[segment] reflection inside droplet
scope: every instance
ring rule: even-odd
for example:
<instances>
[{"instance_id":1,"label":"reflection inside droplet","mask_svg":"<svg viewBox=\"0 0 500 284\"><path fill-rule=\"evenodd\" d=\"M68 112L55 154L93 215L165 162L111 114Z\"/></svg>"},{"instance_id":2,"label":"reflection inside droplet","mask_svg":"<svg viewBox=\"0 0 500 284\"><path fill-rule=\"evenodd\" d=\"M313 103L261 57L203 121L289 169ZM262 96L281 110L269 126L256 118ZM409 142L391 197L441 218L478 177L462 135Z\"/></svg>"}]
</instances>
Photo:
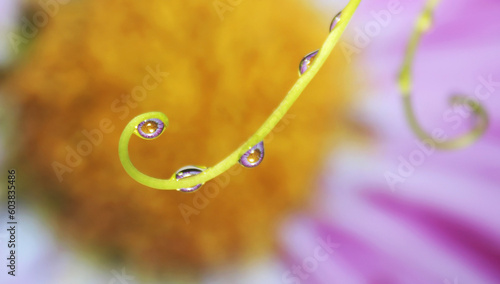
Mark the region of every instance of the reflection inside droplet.
<instances>
[{"instance_id":1,"label":"reflection inside droplet","mask_svg":"<svg viewBox=\"0 0 500 284\"><path fill-rule=\"evenodd\" d=\"M299 65L299 75L301 75L305 73L311 65L319 51L320 50L316 50L316 51L310 53L303 58Z\"/></svg>"},{"instance_id":2,"label":"reflection inside droplet","mask_svg":"<svg viewBox=\"0 0 500 284\"><path fill-rule=\"evenodd\" d=\"M175 179L179 180L185 178L199 174L208 168L204 167L190 166L187 166L178 170L174 175ZM178 189L178 191L185 192L193 192L199 189L203 184L199 184L189 188L184 188Z\"/></svg>"},{"instance_id":3,"label":"reflection inside droplet","mask_svg":"<svg viewBox=\"0 0 500 284\"><path fill-rule=\"evenodd\" d=\"M159 119L155 118L151 118L141 122L136 128L135 130L135 134L136 134L140 137L146 139L150 139L157 138L163 132L164 128L165 127L163 122Z\"/></svg>"},{"instance_id":4,"label":"reflection inside droplet","mask_svg":"<svg viewBox=\"0 0 500 284\"><path fill-rule=\"evenodd\" d=\"M330 30L329 31L331 32L339 22L341 18L342 11L338 13L333 19L330 26Z\"/></svg>"},{"instance_id":5,"label":"reflection inside droplet","mask_svg":"<svg viewBox=\"0 0 500 284\"><path fill-rule=\"evenodd\" d=\"M263 142L259 142L259 143L251 148L240 157L239 163L243 166L249 168L258 166L262 161L264 157L264 146Z\"/></svg>"},{"instance_id":6,"label":"reflection inside droplet","mask_svg":"<svg viewBox=\"0 0 500 284\"><path fill-rule=\"evenodd\" d=\"M148 121L142 125L141 129L144 133L148 133L150 134L155 132L158 128L158 124L154 121Z\"/></svg>"}]
</instances>

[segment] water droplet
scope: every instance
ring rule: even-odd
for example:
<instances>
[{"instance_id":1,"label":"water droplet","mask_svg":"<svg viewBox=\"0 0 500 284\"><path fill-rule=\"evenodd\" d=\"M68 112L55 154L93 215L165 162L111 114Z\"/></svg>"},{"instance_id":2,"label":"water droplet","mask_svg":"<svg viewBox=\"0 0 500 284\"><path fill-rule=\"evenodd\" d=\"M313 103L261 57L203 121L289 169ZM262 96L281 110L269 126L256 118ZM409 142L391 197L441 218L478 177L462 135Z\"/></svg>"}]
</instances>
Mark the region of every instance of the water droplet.
<instances>
[{"instance_id":1,"label":"water droplet","mask_svg":"<svg viewBox=\"0 0 500 284\"><path fill-rule=\"evenodd\" d=\"M160 135L161 135L164 129L164 123L159 119L153 118L151 118L141 122L136 128L136 134L140 137L146 139L152 139L156 138Z\"/></svg>"},{"instance_id":2,"label":"water droplet","mask_svg":"<svg viewBox=\"0 0 500 284\"><path fill-rule=\"evenodd\" d=\"M174 174L174 178L178 180L199 174L208 168L204 167L190 166L187 166L180 169ZM178 191L185 192L193 192L199 189L203 184L199 184L189 188L184 188L178 189Z\"/></svg>"},{"instance_id":3,"label":"water droplet","mask_svg":"<svg viewBox=\"0 0 500 284\"><path fill-rule=\"evenodd\" d=\"M313 61L317 54L318 54L319 50L317 50L315 51L310 53L303 58L299 65L299 75L301 75L305 73L311 65Z\"/></svg>"},{"instance_id":4,"label":"water droplet","mask_svg":"<svg viewBox=\"0 0 500 284\"><path fill-rule=\"evenodd\" d=\"M341 19L341 17L342 11L340 12L334 17L330 26L330 32L332 31L339 22Z\"/></svg>"},{"instance_id":5,"label":"water droplet","mask_svg":"<svg viewBox=\"0 0 500 284\"><path fill-rule=\"evenodd\" d=\"M264 146L263 142L259 142L259 143L251 148L245 153L240 157L239 163L243 166L249 168L258 166L262 161L264 157Z\"/></svg>"}]
</instances>

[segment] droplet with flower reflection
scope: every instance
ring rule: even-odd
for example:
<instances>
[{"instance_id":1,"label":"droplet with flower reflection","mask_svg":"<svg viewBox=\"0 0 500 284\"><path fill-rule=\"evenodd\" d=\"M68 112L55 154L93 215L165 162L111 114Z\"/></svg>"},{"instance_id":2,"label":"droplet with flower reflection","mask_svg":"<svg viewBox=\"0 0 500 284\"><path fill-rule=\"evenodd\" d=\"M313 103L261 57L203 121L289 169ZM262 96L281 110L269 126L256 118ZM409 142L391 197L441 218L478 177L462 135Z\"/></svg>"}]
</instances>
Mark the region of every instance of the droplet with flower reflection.
<instances>
[{"instance_id":1,"label":"droplet with flower reflection","mask_svg":"<svg viewBox=\"0 0 500 284\"><path fill-rule=\"evenodd\" d=\"M333 19L330 26L330 30L329 31L331 32L339 22L341 19L341 17L342 11L338 13Z\"/></svg>"},{"instance_id":2,"label":"droplet with flower reflection","mask_svg":"<svg viewBox=\"0 0 500 284\"><path fill-rule=\"evenodd\" d=\"M299 75L300 75L304 74L311 65L313 61L317 54L318 54L319 50L317 50L315 51L310 53L303 58L299 65Z\"/></svg>"},{"instance_id":3,"label":"droplet with flower reflection","mask_svg":"<svg viewBox=\"0 0 500 284\"><path fill-rule=\"evenodd\" d=\"M264 157L264 145L262 141L256 145L251 148L240 157L239 163L243 166L249 168L255 167L259 165L262 161Z\"/></svg>"},{"instance_id":4,"label":"droplet with flower reflection","mask_svg":"<svg viewBox=\"0 0 500 284\"><path fill-rule=\"evenodd\" d=\"M178 180L199 174L208 168L204 167L190 166L187 166L180 169L174 174L174 178ZM184 188L178 189L178 191L185 192L193 192L199 189L204 184L199 184L189 188Z\"/></svg>"},{"instance_id":5,"label":"droplet with flower reflection","mask_svg":"<svg viewBox=\"0 0 500 284\"><path fill-rule=\"evenodd\" d=\"M151 118L144 121L143 121L136 127L135 134L144 139L152 139L156 138L161 135L165 127L164 122L159 119L153 118Z\"/></svg>"}]
</instances>

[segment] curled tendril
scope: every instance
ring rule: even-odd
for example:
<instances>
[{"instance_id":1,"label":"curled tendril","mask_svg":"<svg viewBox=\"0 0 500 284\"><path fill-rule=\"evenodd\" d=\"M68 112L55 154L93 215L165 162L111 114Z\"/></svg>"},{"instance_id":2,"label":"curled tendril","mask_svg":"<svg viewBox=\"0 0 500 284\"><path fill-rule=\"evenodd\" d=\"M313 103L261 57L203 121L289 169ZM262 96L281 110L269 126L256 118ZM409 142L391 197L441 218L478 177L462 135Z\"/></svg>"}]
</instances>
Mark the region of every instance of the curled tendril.
<instances>
[{"instance_id":1,"label":"curled tendril","mask_svg":"<svg viewBox=\"0 0 500 284\"><path fill-rule=\"evenodd\" d=\"M429 139L434 140L418 123L413 110L410 93L412 88L411 69L414 59L417 47L423 34L432 26L433 17L433 13L437 5L442 0L428 0L421 15L418 19L409 43L399 77L399 87L403 97L404 108L407 120L412 130L419 139L424 140ZM469 107L477 119L476 120L474 128L462 135L453 139L446 141L434 141L435 147L444 150L448 150L466 147L479 139L488 127L488 116L484 108L477 102L466 96L453 96L450 100L451 106L456 106L460 105Z\"/></svg>"},{"instance_id":2,"label":"curled tendril","mask_svg":"<svg viewBox=\"0 0 500 284\"><path fill-rule=\"evenodd\" d=\"M127 124L122 133L119 142L119 155L121 163L128 174L139 183L156 189L165 190L176 190L180 188L190 188L214 178L224 172L237 163L242 155L265 138L283 117L319 70L339 40L346 27L353 15L361 0L351 0L342 12L341 20L336 24L334 29L330 33L323 45L314 59L314 63L309 67L305 73L301 75L280 104L258 130L244 143L223 160L216 165L207 169L196 175L181 179L160 179L148 176L144 174L134 167L130 159L128 151L128 144L133 133L137 134L136 128L143 121L156 118L162 120L164 129L168 126L168 119L166 115L160 112L150 112L142 114L134 118Z\"/></svg>"}]
</instances>

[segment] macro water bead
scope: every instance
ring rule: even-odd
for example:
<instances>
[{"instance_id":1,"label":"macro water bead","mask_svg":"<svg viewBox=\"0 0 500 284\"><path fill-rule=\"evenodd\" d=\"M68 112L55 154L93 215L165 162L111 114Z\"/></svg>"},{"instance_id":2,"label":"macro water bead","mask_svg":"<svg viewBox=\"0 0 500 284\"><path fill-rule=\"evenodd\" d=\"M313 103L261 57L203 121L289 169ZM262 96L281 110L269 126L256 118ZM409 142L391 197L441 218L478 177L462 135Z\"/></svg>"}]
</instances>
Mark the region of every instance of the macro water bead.
<instances>
[{"instance_id":1,"label":"macro water bead","mask_svg":"<svg viewBox=\"0 0 500 284\"><path fill-rule=\"evenodd\" d=\"M178 170L174 175L177 180L185 178L199 174L204 171L207 167L187 166ZM193 192L199 189L203 184L199 184L189 188L184 188L178 189L178 191L185 192Z\"/></svg>"},{"instance_id":2,"label":"macro water bead","mask_svg":"<svg viewBox=\"0 0 500 284\"><path fill-rule=\"evenodd\" d=\"M301 61L299 65L299 75L300 75L304 74L311 65L313 61L317 54L318 54L319 50L317 50L315 51L310 53L304 57Z\"/></svg>"},{"instance_id":3,"label":"macro water bead","mask_svg":"<svg viewBox=\"0 0 500 284\"><path fill-rule=\"evenodd\" d=\"M262 161L264 157L264 146L263 142L259 142L259 143L243 154L240 159L239 162L242 166L249 168L258 166Z\"/></svg>"},{"instance_id":4,"label":"macro water bead","mask_svg":"<svg viewBox=\"0 0 500 284\"><path fill-rule=\"evenodd\" d=\"M139 136L145 139L152 139L157 137L163 132L164 128L164 124L160 119L152 118L144 121L139 124L136 129Z\"/></svg>"},{"instance_id":5,"label":"macro water bead","mask_svg":"<svg viewBox=\"0 0 500 284\"><path fill-rule=\"evenodd\" d=\"M335 27L337 25L341 18L342 11L338 13L333 19L330 26L330 31L329 29L330 33Z\"/></svg>"}]
</instances>

